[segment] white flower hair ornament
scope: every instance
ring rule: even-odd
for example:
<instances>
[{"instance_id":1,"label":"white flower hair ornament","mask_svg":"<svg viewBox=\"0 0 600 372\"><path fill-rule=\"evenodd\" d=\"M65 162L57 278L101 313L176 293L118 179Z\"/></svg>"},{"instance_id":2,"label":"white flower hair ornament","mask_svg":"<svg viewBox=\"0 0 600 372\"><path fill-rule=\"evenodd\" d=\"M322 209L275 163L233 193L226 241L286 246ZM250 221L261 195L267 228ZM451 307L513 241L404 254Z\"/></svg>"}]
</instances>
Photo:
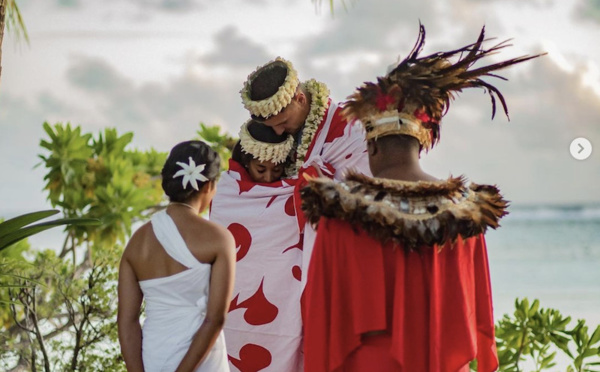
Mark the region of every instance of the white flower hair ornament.
<instances>
[{"instance_id":1,"label":"white flower hair ornament","mask_svg":"<svg viewBox=\"0 0 600 372\"><path fill-rule=\"evenodd\" d=\"M184 191L187 187L187 185L189 182L194 190L199 191L198 181L205 182L209 179L200 173L205 169L205 164L196 165L194 160L189 156L189 164L182 162L175 163L183 168L173 175L174 179L183 175L182 184Z\"/></svg>"}]
</instances>

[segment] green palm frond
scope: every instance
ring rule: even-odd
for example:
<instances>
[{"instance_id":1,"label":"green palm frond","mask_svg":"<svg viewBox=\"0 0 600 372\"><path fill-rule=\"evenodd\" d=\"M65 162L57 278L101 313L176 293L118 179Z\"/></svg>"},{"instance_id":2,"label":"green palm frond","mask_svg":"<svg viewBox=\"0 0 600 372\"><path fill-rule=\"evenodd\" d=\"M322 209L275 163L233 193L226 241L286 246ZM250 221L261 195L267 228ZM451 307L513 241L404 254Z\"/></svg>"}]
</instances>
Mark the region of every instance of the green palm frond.
<instances>
[{"instance_id":1,"label":"green palm frond","mask_svg":"<svg viewBox=\"0 0 600 372\"><path fill-rule=\"evenodd\" d=\"M323 0L311 0L315 5L317 12L320 10L323 2ZM333 0L329 0L329 7L332 18L334 15L334 5L335 1ZM345 12L347 12L348 8L345 0L340 0L340 1ZM351 0L351 3L355 2L353 1L355 0Z\"/></svg>"},{"instance_id":2,"label":"green palm frond","mask_svg":"<svg viewBox=\"0 0 600 372\"><path fill-rule=\"evenodd\" d=\"M58 210L47 210L25 214L0 223L0 251L23 239L35 234L57 226L68 225L99 225L100 221L96 219L86 218L66 218L30 225L33 223L58 213Z\"/></svg>"},{"instance_id":3,"label":"green palm frond","mask_svg":"<svg viewBox=\"0 0 600 372\"><path fill-rule=\"evenodd\" d=\"M6 29L10 32L12 32L17 39L23 38L29 44L29 38L27 30L22 16L19 8L17 4L16 0L4 0L5 5L6 9L5 19L6 25Z\"/></svg>"}]
</instances>

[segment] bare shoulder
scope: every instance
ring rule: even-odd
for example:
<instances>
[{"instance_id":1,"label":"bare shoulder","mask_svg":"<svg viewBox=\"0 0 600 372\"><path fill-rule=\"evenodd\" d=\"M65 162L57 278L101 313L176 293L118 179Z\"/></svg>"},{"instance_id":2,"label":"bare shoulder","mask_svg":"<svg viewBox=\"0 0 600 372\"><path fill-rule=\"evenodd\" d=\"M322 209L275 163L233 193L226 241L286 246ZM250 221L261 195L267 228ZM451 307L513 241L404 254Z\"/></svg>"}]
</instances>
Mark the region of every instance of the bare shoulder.
<instances>
[{"instance_id":1,"label":"bare shoulder","mask_svg":"<svg viewBox=\"0 0 600 372\"><path fill-rule=\"evenodd\" d=\"M235 248L235 241L230 231L221 225L214 222L208 220L204 220L207 224L211 233L214 243L225 248Z\"/></svg>"},{"instance_id":2,"label":"bare shoulder","mask_svg":"<svg viewBox=\"0 0 600 372\"><path fill-rule=\"evenodd\" d=\"M129 240L127 244L123 253L123 258L128 259L132 256L137 256L143 248L149 236L152 232L152 227L150 222L147 222L135 231Z\"/></svg>"},{"instance_id":3,"label":"bare shoulder","mask_svg":"<svg viewBox=\"0 0 600 372\"><path fill-rule=\"evenodd\" d=\"M191 220L185 229L184 238L194 256L201 262L213 262L217 256L235 254L235 241L232 235L227 229L220 225L202 218L198 215L197 219Z\"/></svg>"}]
</instances>

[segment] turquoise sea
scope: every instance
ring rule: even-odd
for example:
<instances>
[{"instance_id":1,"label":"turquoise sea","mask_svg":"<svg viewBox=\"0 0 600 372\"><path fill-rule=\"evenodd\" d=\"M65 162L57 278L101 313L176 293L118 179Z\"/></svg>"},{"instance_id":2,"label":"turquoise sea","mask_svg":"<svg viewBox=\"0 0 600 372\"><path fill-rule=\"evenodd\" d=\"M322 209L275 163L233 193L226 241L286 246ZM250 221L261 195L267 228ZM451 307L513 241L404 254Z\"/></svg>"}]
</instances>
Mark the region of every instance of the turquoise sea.
<instances>
[{"instance_id":1,"label":"turquoise sea","mask_svg":"<svg viewBox=\"0 0 600 372\"><path fill-rule=\"evenodd\" d=\"M600 205L586 206L516 206L509 208L510 214L503 219L499 229L490 231L486 234L490 264L495 315L498 320L503 314L514 311L514 298L519 297L537 298L541 301L541 306L555 308L565 315L571 315L574 320L584 318L591 327L600 324Z\"/></svg>"}]
</instances>

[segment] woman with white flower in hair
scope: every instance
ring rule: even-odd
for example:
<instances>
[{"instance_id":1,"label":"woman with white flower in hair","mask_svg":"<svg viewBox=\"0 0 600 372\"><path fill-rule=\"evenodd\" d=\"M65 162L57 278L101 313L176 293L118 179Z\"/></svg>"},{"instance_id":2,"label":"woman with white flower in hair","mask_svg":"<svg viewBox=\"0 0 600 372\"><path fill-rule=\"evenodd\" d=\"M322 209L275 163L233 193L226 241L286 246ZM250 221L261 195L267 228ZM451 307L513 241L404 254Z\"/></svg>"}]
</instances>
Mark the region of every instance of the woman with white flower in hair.
<instances>
[{"instance_id":1,"label":"woman with white flower in hair","mask_svg":"<svg viewBox=\"0 0 600 372\"><path fill-rule=\"evenodd\" d=\"M118 317L119 339L127 371L195 371L228 372L229 368L222 329L232 293L235 267L235 250L233 236L224 228L198 215L208 207L216 191L216 180L219 173L220 160L218 154L202 141L188 141L176 145L172 150L162 170L162 186L170 201L166 209L154 215L151 220L135 232L124 251L120 265L118 289ZM146 318L142 329L139 318L142 301L145 301Z\"/></svg>"}]
</instances>

